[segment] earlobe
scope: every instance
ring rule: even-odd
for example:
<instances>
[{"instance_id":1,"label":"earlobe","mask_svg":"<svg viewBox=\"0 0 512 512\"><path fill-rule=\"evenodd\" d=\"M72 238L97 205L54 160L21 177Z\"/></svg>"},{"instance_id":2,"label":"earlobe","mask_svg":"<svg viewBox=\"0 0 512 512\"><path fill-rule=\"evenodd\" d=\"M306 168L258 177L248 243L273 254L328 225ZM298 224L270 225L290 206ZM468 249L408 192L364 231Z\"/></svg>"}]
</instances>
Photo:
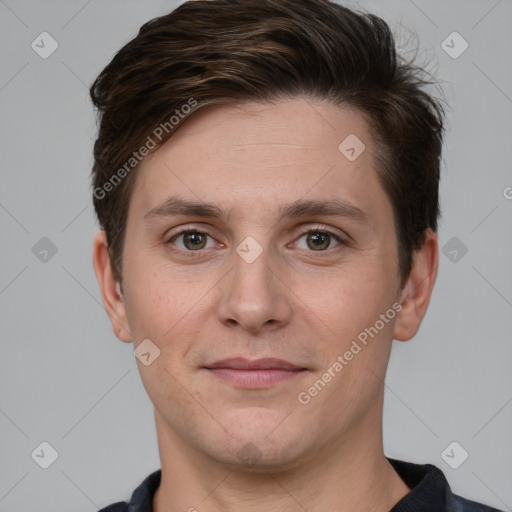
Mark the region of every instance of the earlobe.
<instances>
[{"instance_id":1,"label":"earlobe","mask_svg":"<svg viewBox=\"0 0 512 512\"><path fill-rule=\"evenodd\" d=\"M116 280L112 271L108 249L108 245L105 232L100 230L94 238L93 255L93 265L100 289L105 309L110 319L115 335L122 341L131 343L132 339L127 319L125 304L122 296L120 284Z\"/></svg>"},{"instance_id":2,"label":"earlobe","mask_svg":"<svg viewBox=\"0 0 512 512\"><path fill-rule=\"evenodd\" d=\"M438 264L438 243L437 236L429 227L425 233L425 238L421 248L415 252L413 266L407 282L402 291L400 300L402 309L397 317L394 332L394 338L399 341L406 341L412 338L416 334L427 311L434 284L437 276Z\"/></svg>"}]
</instances>

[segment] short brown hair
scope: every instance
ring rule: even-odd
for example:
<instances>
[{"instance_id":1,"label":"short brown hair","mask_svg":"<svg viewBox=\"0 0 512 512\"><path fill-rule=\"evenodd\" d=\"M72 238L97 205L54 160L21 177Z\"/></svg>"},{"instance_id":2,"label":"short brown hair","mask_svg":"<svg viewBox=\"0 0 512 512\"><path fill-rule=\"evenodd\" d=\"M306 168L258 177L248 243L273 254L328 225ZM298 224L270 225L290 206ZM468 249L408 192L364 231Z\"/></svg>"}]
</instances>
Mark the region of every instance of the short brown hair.
<instances>
[{"instance_id":1,"label":"short brown hair","mask_svg":"<svg viewBox=\"0 0 512 512\"><path fill-rule=\"evenodd\" d=\"M184 105L195 105L194 112L207 105L233 104L247 100L265 102L275 99L301 96L328 101L335 105L355 108L365 116L377 150L378 176L393 206L399 253L398 271L403 286L412 268L413 254L421 245L426 228L436 231L439 214L438 194L443 133L444 110L440 101L427 92L425 86L435 83L426 79L423 69L397 55L394 38L388 25L376 15L356 11L327 0L195 0L185 2L169 14L153 19L142 26L137 36L123 47L97 77L90 90L91 99L98 111L99 131L94 147L93 202L101 228L106 232L112 269L117 280L122 282L122 254L128 207L136 176L140 154L136 151L152 140L157 148L171 137L186 116L179 115ZM156 142L152 135L158 126L171 126Z\"/></svg>"}]
</instances>

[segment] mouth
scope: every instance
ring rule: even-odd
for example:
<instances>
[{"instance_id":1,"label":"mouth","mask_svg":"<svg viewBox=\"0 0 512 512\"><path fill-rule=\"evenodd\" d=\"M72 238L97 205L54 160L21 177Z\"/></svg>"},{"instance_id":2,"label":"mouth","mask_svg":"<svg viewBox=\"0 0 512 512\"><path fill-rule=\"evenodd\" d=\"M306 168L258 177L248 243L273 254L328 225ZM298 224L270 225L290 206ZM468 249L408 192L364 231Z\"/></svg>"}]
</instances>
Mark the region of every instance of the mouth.
<instances>
[{"instance_id":1,"label":"mouth","mask_svg":"<svg viewBox=\"0 0 512 512\"><path fill-rule=\"evenodd\" d=\"M263 389L283 381L288 380L304 373L307 369L280 359L269 358L254 360L250 360L243 358L233 358L221 360L203 367L210 372L215 377L241 388Z\"/></svg>"}]
</instances>

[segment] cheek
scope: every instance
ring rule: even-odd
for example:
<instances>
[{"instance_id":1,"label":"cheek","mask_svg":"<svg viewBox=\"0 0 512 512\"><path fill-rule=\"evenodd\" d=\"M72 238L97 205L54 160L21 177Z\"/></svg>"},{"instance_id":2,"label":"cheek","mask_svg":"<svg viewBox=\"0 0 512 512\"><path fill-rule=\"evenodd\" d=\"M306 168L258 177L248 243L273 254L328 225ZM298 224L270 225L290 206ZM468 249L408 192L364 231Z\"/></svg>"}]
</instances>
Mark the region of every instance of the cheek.
<instances>
[{"instance_id":1,"label":"cheek","mask_svg":"<svg viewBox=\"0 0 512 512\"><path fill-rule=\"evenodd\" d=\"M130 261L130 265L126 267L125 277L126 283L126 305L128 320L133 333L138 337L142 336L157 340L161 338L185 313L184 309L188 301L179 285L167 276L163 268L156 267L147 260L143 261L141 257Z\"/></svg>"},{"instance_id":2,"label":"cheek","mask_svg":"<svg viewBox=\"0 0 512 512\"><path fill-rule=\"evenodd\" d=\"M392 287L387 276L390 275L381 269L377 262L357 268L354 264L339 270L314 279L305 278L295 289L298 297L326 323L336 335L345 340L357 334L359 330L371 325L391 306L393 299Z\"/></svg>"},{"instance_id":3,"label":"cheek","mask_svg":"<svg viewBox=\"0 0 512 512\"><path fill-rule=\"evenodd\" d=\"M201 331L204 327L205 315L211 310L212 282L205 276L200 279L189 276L172 268L168 264L156 263L152 265L141 259L139 267L134 265L126 275L129 279L126 301L128 321L136 343L148 337L160 349L161 359L167 368L174 373L183 371L180 365L190 349L194 347L194 342L201 338Z\"/></svg>"},{"instance_id":4,"label":"cheek","mask_svg":"<svg viewBox=\"0 0 512 512\"><path fill-rule=\"evenodd\" d=\"M382 386L379 376L383 376L389 357L396 313L392 306L394 302L392 287L387 281L386 276L376 265L370 271L353 271L344 275L342 271L324 287L324 294L316 290L309 305L329 328L328 338L323 341L324 362L324 372L329 370L336 375L328 386L330 390L324 395L322 400L331 400L341 406L360 407L353 402L353 397L359 397L363 401L372 399ZM340 362L338 358L342 358L343 369L337 371L334 365Z\"/></svg>"}]
</instances>

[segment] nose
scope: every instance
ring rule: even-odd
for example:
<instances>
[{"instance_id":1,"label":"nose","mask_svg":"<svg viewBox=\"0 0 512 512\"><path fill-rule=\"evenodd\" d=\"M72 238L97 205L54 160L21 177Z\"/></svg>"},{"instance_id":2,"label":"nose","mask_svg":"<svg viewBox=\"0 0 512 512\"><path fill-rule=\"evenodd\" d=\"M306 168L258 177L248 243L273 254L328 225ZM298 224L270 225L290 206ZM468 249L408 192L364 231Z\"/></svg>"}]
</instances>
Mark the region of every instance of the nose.
<instances>
[{"instance_id":1,"label":"nose","mask_svg":"<svg viewBox=\"0 0 512 512\"><path fill-rule=\"evenodd\" d=\"M264 250L255 260L249 263L236 253L233 254L233 268L221 282L221 286L219 290L218 315L219 321L227 327L236 327L252 333L256 333L265 330L276 330L288 324L292 315L291 293L279 276L277 262L272 262L268 252Z\"/></svg>"}]
</instances>

